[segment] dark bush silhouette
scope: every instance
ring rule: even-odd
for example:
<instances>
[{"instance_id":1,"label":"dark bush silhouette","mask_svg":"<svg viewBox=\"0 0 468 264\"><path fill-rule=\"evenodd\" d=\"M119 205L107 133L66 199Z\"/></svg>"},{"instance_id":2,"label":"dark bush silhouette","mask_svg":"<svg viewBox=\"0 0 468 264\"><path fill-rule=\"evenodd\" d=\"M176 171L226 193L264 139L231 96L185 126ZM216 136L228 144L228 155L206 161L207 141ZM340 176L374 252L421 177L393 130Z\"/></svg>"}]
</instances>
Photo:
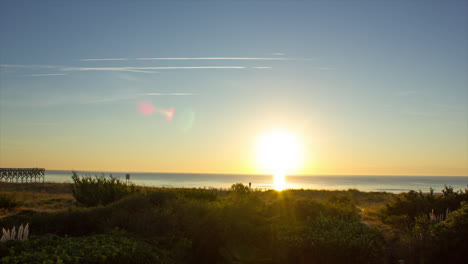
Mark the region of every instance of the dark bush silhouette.
<instances>
[{"instance_id":1,"label":"dark bush silhouette","mask_svg":"<svg viewBox=\"0 0 468 264\"><path fill-rule=\"evenodd\" d=\"M73 195L79 204L89 207L91 206L106 205L137 191L137 187L132 184L128 185L119 179L111 176L107 178L103 176L99 177L82 176L78 176L76 172L73 172L72 179L74 183L72 189Z\"/></svg>"},{"instance_id":2,"label":"dark bush silhouette","mask_svg":"<svg viewBox=\"0 0 468 264\"><path fill-rule=\"evenodd\" d=\"M0 193L0 209L11 210L15 209L21 205L22 203L16 199L14 194L10 195L8 194L4 194Z\"/></svg>"},{"instance_id":3,"label":"dark bush silhouette","mask_svg":"<svg viewBox=\"0 0 468 264\"><path fill-rule=\"evenodd\" d=\"M55 240L78 245L82 241L95 241L93 237L101 235L110 236L102 241L103 245L108 244L119 248L120 238L114 238L116 229L125 233L125 237L138 243L142 256L152 256L148 252L154 252L165 263L350 263L393 263L402 258L407 263L456 263L463 259L466 246L468 205L464 201L466 192L454 192L449 187L443 194L409 192L400 195L380 213L385 226L371 227L361 222L360 210L354 201L385 200L392 196L381 193L362 193L356 190L340 191L297 190L256 192L241 184L235 184L230 190L224 191L197 189L148 189L139 192L123 191L123 198L110 203L85 208L79 207L57 212L45 212L25 211L0 219L0 227L11 228L19 223L30 223L31 237L51 241L46 234L61 236ZM14 243L0 243L0 252L9 257ZM445 206L455 209L441 218L431 218L430 213L439 214ZM32 243L28 250L40 252L44 246ZM68 254L66 249L53 242L50 249L57 248ZM121 257L117 263L132 263L132 260ZM101 190L90 183L84 190ZM46 250L45 254L53 260L56 254ZM83 252L78 246L76 251ZM83 236L83 240L75 239Z\"/></svg>"},{"instance_id":4,"label":"dark bush silhouette","mask_svg":"<svg viewBox=\"0 0 468 264\"><path fill-rule=\"evenodd\" d=\"M465 205L468 201L468 190L455 192L452 188L447 186L443 189L441 194L434 194L432 189L430 193L425 194L421 192L410 191L401 195L383 209L380 216L382 220L390 229L391 234L388 243L395 246L394 254L410 263L461 263L460 248L463 247L468 248L466 238L467 234L466 229L462 227L463 223L467 223L467 215L465 211Z\"/></svg>"}]
</instances>

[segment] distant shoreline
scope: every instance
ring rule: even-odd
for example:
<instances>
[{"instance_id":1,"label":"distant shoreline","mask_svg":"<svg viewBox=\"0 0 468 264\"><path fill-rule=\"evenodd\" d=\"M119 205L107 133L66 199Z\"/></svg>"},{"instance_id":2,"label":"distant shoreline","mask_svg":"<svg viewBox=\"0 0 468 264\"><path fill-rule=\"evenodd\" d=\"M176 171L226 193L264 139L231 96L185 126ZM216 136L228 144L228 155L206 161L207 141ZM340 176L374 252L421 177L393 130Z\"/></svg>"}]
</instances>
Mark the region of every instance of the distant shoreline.
<instances>
[{"instance_id":1,"label":"distant shoreline","mask_svg":"<svg viewBox=\"0 0 468 264\"><path fill-rule=\"evenodd\" d=\"M335 176L305 176L287 175L285 178L285 185L283 189L345 190L350 189L358 189L362 191L387 192L395 193L406 192L410 190L420 191L427 193L432 187L435 192L439 192L446 186L452 186L455 190L465 189L468 185L468 177L454 176L443 176L439 177L433 176ZM78 175L85 176L99 176L103 175L108 176L112 173L112 176L120 179L125 180L127 174L130 174L130 181L139 186L159 187L172 188L170 187L183 188L215 188L219 189L228 188L234 183L240 183L247 184L251 183L251 187L255 189L276 189L274 185L274 176L270 175L224 174L174 173L143 173L145 172L134 173L77 171ZM50 170L46 172L45 181L50 182L71 182L72 171L56 171Z\"/></svg>"},{"instance_id":2,"label":"distant shoreline","mask_svg":"<svg viewBox=\"0 0 468 264\"><path fill-rule=\"evenodd\" d=\"M49 181L41 182L10 182L0 181L0 192L34 192L54 194L71 194L73 183L71 182L47 182ZM355 191L365 193L376 193L397 195L401 193L405 193L408 191L395 193L390 191L361 190L357 188L339 189L320 189L298 188L289 188L282 191L308 191L331 192L344 192ZM215 190L221 192L229 191L229 188L217 188L195 187L183 187L161 186L153 186L135 185L144 189L170 189L179 190L183 189L190 190L196 189L207 190ZM272 188L271 189L263 188L252 188L252 190L261 192L268 191L277 191ZM443 194L435 190L434 190L434 194ZM425 194L429 193L429 191L421 193ZM412 190L418 192L420 190Z\"/></svg>"},{"instance_id":3,"label":"distant shoreline","mask_svg":"<svg viewBox=\"0 0 468 264\"><path fill-rule=\"evenodd\" d=\"M208 173L200 172L165 172L143 171L116 171L106 170L102 171L88 170L74 170L46 169L46 171L53 172L70 172L70 173L74 171L80 173L94 173L103 174L101 173L110 174L108 173L117 174L159 174L200 175L209 175L218 176L227 175L250 176L271 176L274 174L264 173L228 173L206 172ZM287 176L296 177L467 177L468 179L468 175L407 175L377 174L286 174Z\"/></svg>"}]
</instances>

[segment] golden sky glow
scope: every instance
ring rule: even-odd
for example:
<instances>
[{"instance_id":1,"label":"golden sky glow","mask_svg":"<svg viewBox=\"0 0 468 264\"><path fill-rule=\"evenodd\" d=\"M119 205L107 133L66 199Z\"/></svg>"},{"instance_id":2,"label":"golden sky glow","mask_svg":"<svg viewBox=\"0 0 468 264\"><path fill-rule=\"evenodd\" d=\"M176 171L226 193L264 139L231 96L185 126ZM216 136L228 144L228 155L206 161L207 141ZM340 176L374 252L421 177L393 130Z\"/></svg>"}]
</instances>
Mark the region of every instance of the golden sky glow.
<instances>
[{"instance_id":1,"label":"golden sky glow","mask_svg":"<svg viewBox=\"0 0 468 264\"><path fill-rule=\"evenodd\" d=\"M442 1L428 5L415 5L409 1L391 1L384 5L373 1L357 4L347 1L260 1L256 2L216 1L208 3L190 0L186 3L150 1L144 4L119 3L90 5L86 1L71 5L48 5L36 0L26 5L11 0L0 8L1 55L0 66L0 167L44 167L48 169L153 172L234 173L261 174L267 173L357 175L407 175L468 176L468 104L467 75L468 69L466 3L460 0L450 4Z\"/></svg>"}]
</instances>

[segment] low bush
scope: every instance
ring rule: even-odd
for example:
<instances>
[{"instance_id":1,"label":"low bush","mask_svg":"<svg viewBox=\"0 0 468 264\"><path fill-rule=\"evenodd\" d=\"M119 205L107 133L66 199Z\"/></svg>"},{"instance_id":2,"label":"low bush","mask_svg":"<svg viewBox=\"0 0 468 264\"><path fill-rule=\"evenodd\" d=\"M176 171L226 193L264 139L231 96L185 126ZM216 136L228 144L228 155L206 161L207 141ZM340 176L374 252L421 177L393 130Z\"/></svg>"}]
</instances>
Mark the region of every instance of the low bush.
<instances>
[{"instance_id":1,"label":"low bush","mask_svg":"<svg viewBox=\"0 0 468 264\"><path fill-rule=\"evenodd\" d=\"M452 187L445 187L440 194L434 194L433 190L429 193L410 191L399 196L391 203L387 205L381 212L380 217L383 222L389 229L389 234L388 244L394 246L393 253L398 259L403 259L409 263L460 263L461 256L462 248L468 248L467 235L467 229L463 227L463 224L467 225L468 205L468 190L455 192Z\"/></svg>"},{"instance_id":2,"label":"low bush","mask_svg":"<svg viewBox=\"0 0 468 264\"><path fill-rule=\"evenodd\" d=\"M89 207L93 206L106 205L116 201L128 195L137 191L136 186L132 184L128 185L119 179L111 176L107 178L103 176L100 177L80 176L75 172L73 172L72 179L74 183L72 189L73 195L79 204Z\"/></svg>"},{"instance_id":3,"label":"low bush","mask_svg":"<svg viewBox=\"0 0 468 264\"><path fill-rule=\"evenodd\" d=\"M245 194L249 192L250 192L250 188L248 186L244 185L241 183L237 183L232 185L230 190L234 193L237 194Z\"/></svg>"},{"instance_id":4,"label":"low bush","mask_svg":"<svg viewBox=\"0 0 468 264\"><path fill-rule=\"evenodd\" d=\"M466 260L466 251L468 248L468 202L462 202L461 208L451 213L446 220L435 225L431 233L431 241L430 250L428 251L429 259L431 259L433 263L464 263Z\"/></svg>"},{"instance_id":5,"label":"low bush","mask_svg":"<svg viewBox=\"0 0 468 264\"><path fill-rule=\"evenodd\" d=\"M12 195L0 193L0 209L11 210L15 209L21 205L22 204L20 201L16 200L15 196L13 193Z\"/></svg>"},{"instance_id":6,"label":"low bush","mask_svg":"<svg viewBox=\"0 0 468 264\"><path fill-rule=\"evenodd\" d=\"M185 198L190 199L202 200L209 201L213 201L217 199L217 192L213 190L197 189L184 189L180 190L180 192Z\"/></svg>"},{"instance_id":7,"label":"low bush","mask_svg":"<svg viewBox=\"0 0 468 264\"><path fill-rule=\"evenodd\" d=\"M391 198L395 196L362 193L357 191L318 191L296 190L255 192L238 183L230 190L222 192L198 189L160 189L154 188L139 192L130 192L117 201L88 208L76 207L61 211L51 212L24 211L0 219L0 227L10 228L21 223L29 223L33 240L44 238L44 250L50 252L47 246L50 241L61 241L65 243L92 243L97 238L105 248L106 243L119 247L122 238L111 238L109 243L102 241L100 235L107 236L116 228L126 232L125 238L142 245L142 256L146 256L146 245L153 249L159 259L151 259L157 263L162 259L169 263L297 263L395 263L401 258L407 263L458 263L463 258L464 248L467 248L468 202L464 202L466 192L454 192L448 187L443 194L410 192L400 195L382 211L383 224L378 222L374 228L362 223L360 209L355 205L356 201L371 201ZM93 258L98 262L107 261L98 254L113 256L113 252L99 248ZM0 246L0 252L9 252L11 244L5 243ZM20 252L21 246L14 242L15 255L27 256ZM446 206L444 217L435 219L431 215L439 215ZM68 249L54 246L67 256ZM60 257L66 264L69 259ZM8 257L14 257L9 253L5 253ZM85 264L89 260L79 260Z\"/></svg>"},{"instance_id":8,"label":"low bush","mask_svg":"<svg viewBox=\"0 0 468 264\"><path fill-rule=\"evenodd\" d=\"M39 264L68 263L114 263L118 264L131 263L171 263L165 251L140 241L118 234L112 234L108 235L103 234L84 237L61 237L53 235L47 235L33 238L27 241L9 241L2 245L0 252L1 259L0 263L4 264L17 263Z\"/></svg>"},{"instance_id":9,"label":"low bush","mask_svg":"<svg viewBox=\"0 0 468 264\"><path fill-rule=\"evenodd\" d=\"M116 227L122 229L148 236L160 235L164 233L173 231L168 227L172 226L172 222L177 222L177 213L173 211L174 206L167 204L177 202L176 196L173 192L161 190L156 192L146 193L136 193L106 206L93 207L89 208L72 208L68 210L53 212L37 212L29 210L0 219L0 226L9 228L18 223L28 222L31 225L32 235L54 234L62 236L66 235L77 236L81 236L99 233L103 233L111 230Z\"/></svg>"},{"instance_id":10,"label":"low bush","mask_svg":"<svg viewBox=\"0 0 468 264\"><path fill-rule=\"evenodd\" d=\"M359 219L359 209L351 202L329 202L308 200L304 200L300 199L294 204L295 214L297 220L305 220L309 218L315 218L322 215L337 217L348 219Z\"/></svg>"},{"instance_id":11,"label":"low bush","mask_svg":"<svg viewBox=\"0 0 468 264\"><path fill-rule=\"evenodd\" d=\"M278 263L382 263L384 242L381 232L375 228L369 227L355 220L325 216L319 216L314 219L310 219L304 223L292 222L284 223L277 227L277 238L278 242L276 250Z\"/></svg>"}]
</instances>

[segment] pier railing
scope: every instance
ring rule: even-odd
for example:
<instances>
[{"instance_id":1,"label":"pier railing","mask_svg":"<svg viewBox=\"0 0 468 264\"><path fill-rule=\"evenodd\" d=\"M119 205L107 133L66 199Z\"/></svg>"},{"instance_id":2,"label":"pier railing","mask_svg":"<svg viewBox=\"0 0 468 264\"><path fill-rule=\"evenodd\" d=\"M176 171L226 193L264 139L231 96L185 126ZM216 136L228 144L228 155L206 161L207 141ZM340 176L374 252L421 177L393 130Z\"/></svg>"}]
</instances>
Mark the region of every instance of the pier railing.
<instances>
[{"instance_id":1,"label":"pier railing","mask_svg":"<svg viewBox=\"0 0 468 264\"><path fill-rule=\"evenodd\" d=\"M45 178L45 169L43 168L0 168L0 181L5 181L14 182L12 181L21 182L44 182Z\"/></svg>"}]
</instances>

